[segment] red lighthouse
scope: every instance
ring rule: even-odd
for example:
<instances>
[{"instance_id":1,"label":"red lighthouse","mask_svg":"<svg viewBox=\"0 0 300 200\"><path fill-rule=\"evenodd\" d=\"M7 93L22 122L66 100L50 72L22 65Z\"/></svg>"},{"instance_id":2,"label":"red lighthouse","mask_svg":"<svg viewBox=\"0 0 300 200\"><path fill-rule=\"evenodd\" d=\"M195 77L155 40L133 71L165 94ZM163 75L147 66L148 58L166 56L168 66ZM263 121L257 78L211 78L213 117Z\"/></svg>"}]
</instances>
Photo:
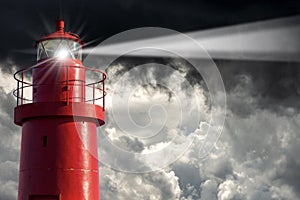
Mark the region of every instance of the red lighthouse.
<instances>
[{"instance_id":1,"label":"red lighthouse","mask_svg":"<svg viewBox=\"0 0 300 200\"><path fill-rule=\"evenodd\" d=\"M77 34L64 31L64 21L57 21L56 32L40 39L36 42L37 54L37 65L18 71L14 75L18 85L14 93L17 98L17 106L15 110L15 124L22 126L22 137L20 161L19 183L18 200L93 200L100 199L100 194L98 170L97 143L96 127L104 124L104 98L105 94L104 87L105 74L101 71L86 67L82 65L81 58L83 43ZM92 74L92 82L87 74Z\"/></svg>"}]
</instances>

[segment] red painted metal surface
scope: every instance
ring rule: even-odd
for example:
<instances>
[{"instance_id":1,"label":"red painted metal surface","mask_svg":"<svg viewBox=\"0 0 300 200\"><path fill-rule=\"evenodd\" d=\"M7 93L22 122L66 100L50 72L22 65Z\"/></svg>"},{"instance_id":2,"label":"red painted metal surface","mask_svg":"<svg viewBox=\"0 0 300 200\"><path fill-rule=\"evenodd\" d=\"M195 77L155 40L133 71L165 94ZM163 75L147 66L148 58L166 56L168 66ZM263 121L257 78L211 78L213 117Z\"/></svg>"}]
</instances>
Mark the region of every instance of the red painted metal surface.
<instances>
[{"instance_id":1,"label":"red painted metal surface","mask_svg":"<svg viewBox=\"0 0 300 200\"><path fill-rule=\"evenodd\" d=\"M105 94L104 87L105 74L100 71L84 67L80 61L72 58L61 59L53 58L49 58L40 61L36 66L19 71L15 75L17 82L17 88L14 93L17 98L17 106L15 109L15 124L22 126L22 137L20 161L18 200L56 199L65 200L93 200L100 199L99 176L98 171L97 138L96 127L104 124L104 98ZM57 23L57 31L49 36L42 38L38 43L58 36L62 39L72 40L81 42L79 37L69 33L64 33L63 28L63 21ZM86 80L86 74L87 70L91 71L99 75L99 80L89 83ZM32 81L25 81L27 71L31 73ZM32 90L31 98L25 95L27 88ZM87 98L86 94L89 88L92 98ZM101 105L95 104L100 100Z\"/></svg>"},{"instance_id":2,"label":"red painted metal surface","mask_svg":"<svg viewBox=\"0 0 300 200\"><path fill-rule=\"evenodd\" d=\"M56 24L56 29L57 31L49 35L45 36L36 42L35 45L43 41L48 40L55 39L59 38L68 39L81 43L83 46L83 42L77 34L70 32L65 32L64 29L64 21L60 20L58 20Z\"/></svg>"}]
</instances>

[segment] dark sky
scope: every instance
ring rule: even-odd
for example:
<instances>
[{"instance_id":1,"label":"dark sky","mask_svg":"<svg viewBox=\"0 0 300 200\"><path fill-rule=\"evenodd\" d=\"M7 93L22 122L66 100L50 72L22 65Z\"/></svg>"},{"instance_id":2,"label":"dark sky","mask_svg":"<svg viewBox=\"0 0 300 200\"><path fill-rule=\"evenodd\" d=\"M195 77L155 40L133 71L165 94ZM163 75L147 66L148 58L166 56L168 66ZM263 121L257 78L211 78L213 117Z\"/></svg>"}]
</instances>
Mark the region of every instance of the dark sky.
<instances>
[{"instance_id":1,"label":"dark sky","mask_svg":"<svg viewBox=\"0 0 300 200\"><path fill-rule=\"evenodd\" d=\"M26 1L21 1L11 0L2 2L0 9L0 23L2 27L1 38L0 54L2 58L9 57L23 65L27 65L33 61L32 55L27 55L26 52L34 52L31 48L33 42L43 35L53 31L55 22L59 17L66 21L66 29L80 34L86 41L90 41L94 39L99 39L99 42L117 33L133 28L149 26L161 27L173 29L182 32L205 29L230 25L276 18L293 15L300 13L300 2L290 0L286 1L250 0L243 1L235 0L214 1L208 0L191 0L187 1L169 0L162 1L158 0L147 1L143 0L121 0L113 1L109 0L95 1L74 0L60 1L40 1L36 0Z\"/></svg>"}]
</instances>

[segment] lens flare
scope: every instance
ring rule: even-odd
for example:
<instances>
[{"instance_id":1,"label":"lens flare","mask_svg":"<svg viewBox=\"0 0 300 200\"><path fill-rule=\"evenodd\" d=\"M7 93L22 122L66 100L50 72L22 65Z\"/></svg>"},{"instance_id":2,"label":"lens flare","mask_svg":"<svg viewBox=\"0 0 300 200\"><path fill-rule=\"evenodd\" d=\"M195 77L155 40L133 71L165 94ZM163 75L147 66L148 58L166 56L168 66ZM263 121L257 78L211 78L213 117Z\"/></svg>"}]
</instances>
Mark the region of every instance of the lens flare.
<instances>
[{"instance_id":1,"label":"lens flare","mask_svg":"<svg viewBox=\"0 0 300 200\"><path fill-rule=\"evenodd\" d=\"M59 59L64 59L68 57L68 51L65 49L61 49L56 53L55 57L57 57Z\"/></svg>"}]
</instances>

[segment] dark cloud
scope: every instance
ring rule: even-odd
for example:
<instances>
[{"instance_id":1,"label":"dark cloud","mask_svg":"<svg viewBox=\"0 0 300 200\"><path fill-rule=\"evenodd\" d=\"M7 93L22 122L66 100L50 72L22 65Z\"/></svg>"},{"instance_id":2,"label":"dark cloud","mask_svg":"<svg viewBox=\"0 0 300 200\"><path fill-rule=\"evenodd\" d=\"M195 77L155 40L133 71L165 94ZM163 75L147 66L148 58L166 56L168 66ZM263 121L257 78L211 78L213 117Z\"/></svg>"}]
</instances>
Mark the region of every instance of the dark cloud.
<instances>
[{"instance_id":1,"label":"dark cloud","mask_svg":"<svg viewBox=\"0 0 300 200\"><path fill-rule=\"evenodd\" d=\"M10 70L6 70L2 69L0 72L1 83L0 86L0 133L1 138L0 143L0 183L2 186L0 189L0 198L6 200L15 199L17 195L18 170L19 166L19 157L21 133L21 129L14 124L13 112L16 101L11 92L12 86L12 82ZM12 63L6 63L8 67Z\"/></svg>"},{"instance_id":2,"label":"dark cloud","mask_svg":"<svg viewBox=\"0 0 300 200\"><path fill-rule=\"evenodd\" d=\"M284 98L280 101L281 96L267 89L278 82L288 82L288 84L279 84L288 89L289 80L296 81L298 77L297 70L292 73L285 73L285 68L297 66L297 63L284 63L215 61L220 69L226 88L228 99L228 113L224 131L216 148L206 160L200 160L197 156L198 149L192 146L190 151L174 164L160 172L145 174L129 174L117 171L104 167L100 167L101 181L101 199L122 199L126 198L137 199L147 199L151 196L155 199L257 199L292 199L299 198L299 160L297 154L299 150L299 113L296 101L292 102ZM18 157L20 134L20 129L12 124L13 117L12 112L14 105L13 97L5 91L2 86L1 93L1 114L3 115L1 123L1 163L0 167L1 179L5 189L0 191L2 199L14 199L16 195L17 183ZM137 140L122 136L119 141L129 150L137 152L143 150L144 144ZM120 165L129 165L142 163L127 163L128 159L125 157L119 160ZM273 72L274 68L279 70L282 75L275 78L269 74ZM2 72L2 77L9 76L9 72ZM118 77L124 74L116 72ZM283 189L286 193L280 193ZM282 108L276 109L278 105Z\"/></svg>"},{"instance_id":3,"label":"dark cloud","mask_svg":"<svg viewBox=\"0 0 300 200\"><path fill-rule=\"evenodd\" d=\"M249 114L256 111L254 106L257 106L261 109L268 109L282 113L282 112L286 112L287 116L292 114L288 112L287 113L285 108L289 107L293 109L299 110L300 86L299 88L300 74L300 63L294 62L269 62L241 61L217 60L216 64L221 72L226 89L229 93L238 92L240 96L233 96L235 97L228 96L229 99L228 104L231 110L241 115ZM238 107L237 103L241 104Z\"/></svg>"},{"instance_id":4,"label":"dark cloud","mask_svg":"<svg viewBox=\"0 0 300 200\"><path fill-rule=\"evenodd\" d=\"M299 160L296 155L299 146L299 135L297 131L299 124L298 96L295 84L299 77L298 63L269 62L235 61L217 60L215 61L221 72L227 92L228 102L228 111L224 132L216 148L206 160L199 160L196 148L192 146L190 152L170 167L172 168L165 171L173 170L178 178L178 183L181 190L181 199L292 199L299 198L299 185L298 176ZM193 69L181 62L180 68L174 67L176 60L169 60L168 64L181 71L187 71L187 78L191 83L201 85L201 79L197 79L197 75ZM133 61L132 67L142 62ZM281 89L278 91L271 89L275 87ZM122 77L124 73L115 73ZM286 193L280 193L283 188ZM120 69L125 71L126 67Z\"/></svg>"},{"instance_id":5,"label":"dark cloud","mask_svg":"<svg viewBox=\"0 0 300 200\"><path fill-rule=\"evenodd\" d=\"M192 195L194 190L196 191L200 190L197 188L199 188L202 181L202 178L200 177L199 170L198 166L192 165L189 163L175 163L172 167L176 175L179 179L179 185L182 191L182 197L189 198L187 197ZM199 193L195 194L194 193L194 197L199 197Z\"/></svg>"}]
</instances>

